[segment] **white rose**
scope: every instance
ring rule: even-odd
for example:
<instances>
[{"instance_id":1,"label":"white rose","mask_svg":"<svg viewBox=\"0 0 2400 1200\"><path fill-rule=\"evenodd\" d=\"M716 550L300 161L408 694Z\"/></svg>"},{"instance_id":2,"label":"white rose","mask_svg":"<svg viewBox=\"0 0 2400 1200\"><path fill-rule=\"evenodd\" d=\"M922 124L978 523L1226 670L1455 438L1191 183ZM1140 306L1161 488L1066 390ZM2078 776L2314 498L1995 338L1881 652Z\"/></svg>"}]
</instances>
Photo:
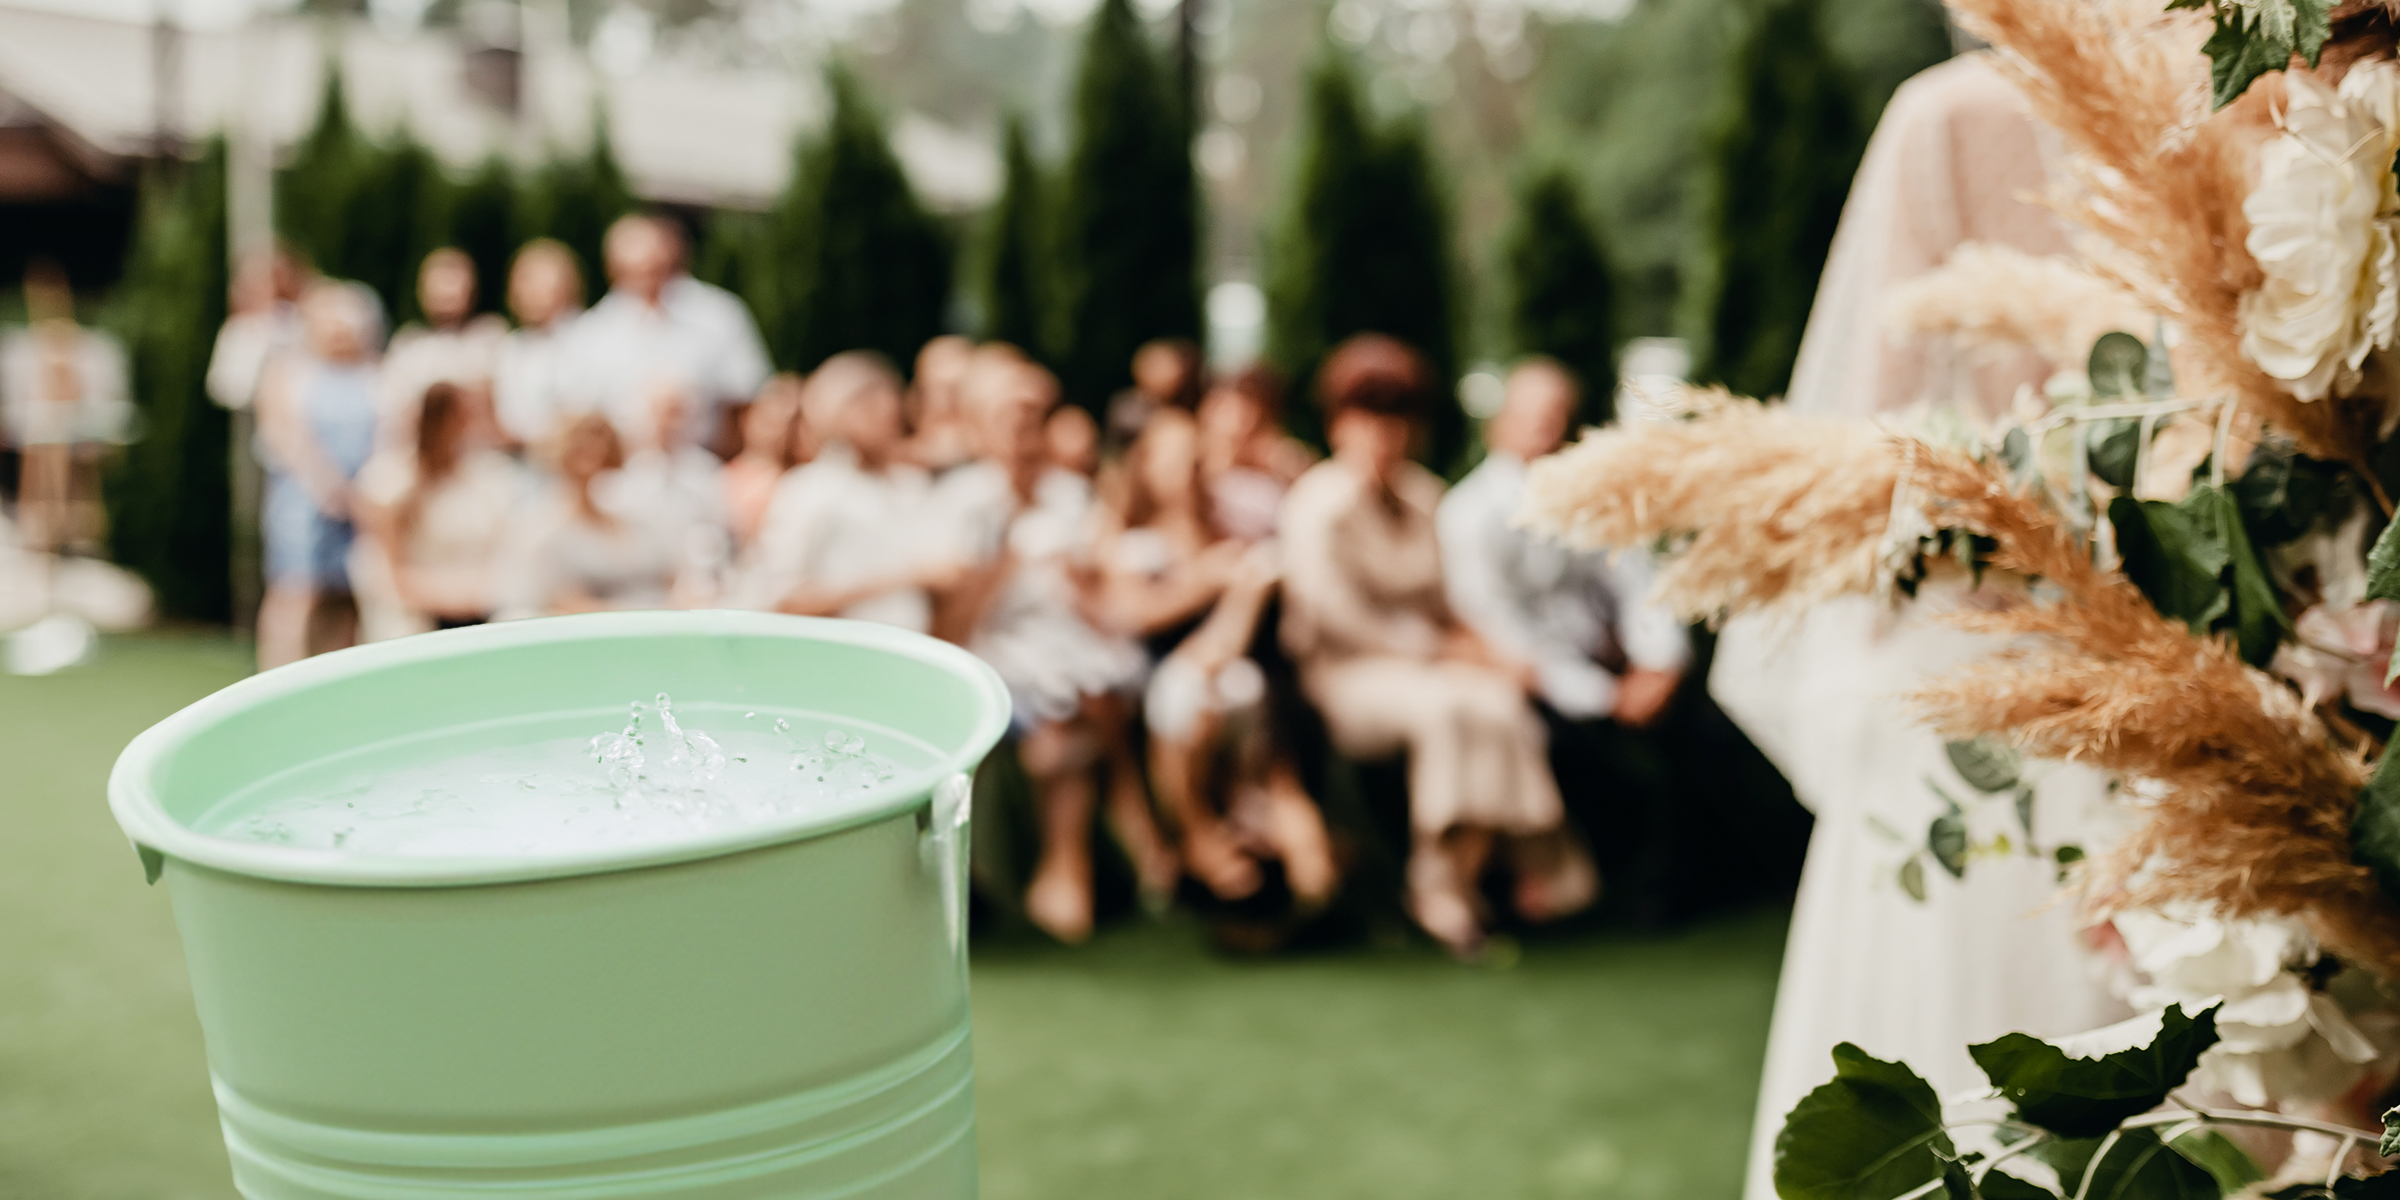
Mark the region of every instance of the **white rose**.
<instances>
[{"instance_id":1,"label":"white rose","mask_svg":"<svg viewBox=\"0 0 2400 1200\"><path fill-rule=\"evenodd\" d=\"M2302 72L2288 74L2290 102L2281 133L2258 151L2258 178L2243 205L2251 229L2246 243L2265 278L2240 304L2244 354L2303 399L2315 400L2356 385L2369 352L2391 347L2400 328L2400 192L2395 191L2391 165L2400 146L2400 72L2389 63L2375 63L2353 69L2336 92Z\"/></svg>"}]
</instances>

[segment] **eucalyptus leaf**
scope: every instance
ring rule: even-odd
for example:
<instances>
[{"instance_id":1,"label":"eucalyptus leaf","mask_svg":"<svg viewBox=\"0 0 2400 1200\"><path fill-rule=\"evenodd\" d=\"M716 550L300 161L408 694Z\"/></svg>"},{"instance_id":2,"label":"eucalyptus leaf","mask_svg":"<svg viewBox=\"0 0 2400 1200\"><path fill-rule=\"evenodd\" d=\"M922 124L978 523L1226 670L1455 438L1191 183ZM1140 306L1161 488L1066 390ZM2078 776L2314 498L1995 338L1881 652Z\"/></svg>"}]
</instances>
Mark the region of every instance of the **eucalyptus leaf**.
<instances>
[{"instance_id":1,"label":"eucalyptus leaf","mask_svg":"<svg viewBox=\"0 0 2400 1200\"><path fill-rule=\"evenodd\" d=\"M2332 504L2340 469L2320 460L2303 456L2287 443L2264 446L2254 454L2249 467L2230 486L2246 527L2261 547L2283 545L2304 536Z\"/></svg>"},{"instance_id":2,"label":"eucalyptus leaf","mask_svg":"<svg viewBox=\"0 0 2400 1200\"><path fill-rule=\"evenodd\" d=\"M2091 422L2086 428L2085 438L2091 473L2116 489L2130 489L2133 484L2141 448L2142 422L2128 419L2110 419Z\"/></svg>"},{"instance_id":3,"label":"eucalyptus leaf","mask_svg":"<svg viewBox=\"0 0 2400 1200\"><path fill-rule=\"evenodd\" d=\"M2112 331L2101 336L2095 343L2087 359L2087 373L2094 396L2112 398L2142 395L2150 351L2140 338L2122 331Z\"/></svg>"},{"instance_id":4,"label":"eucalyptus leaf","mask_svg":"<svg viewBox=\"0 0 2400 1200\"><path fill-rule=\"evenodd\" d=\"M1950 741L1945 744L1946 755L1962 780L1979 791L1989 794L2004 792L2018 786L2022 768L2021 757L2016 750L1998 739L1986 737L1963 741Z\"/></svg>"},{"instance_id":5,"label":"eucalyptus leaf","mask_svg":"<svg viewBox=\"0 0 2400 1200\"><path fill-rule=\"evenodd\" d=\"M1927 849L1941 867L1953 877L1963 879L1968 861L1969 837L1963 813L1954 806L1930 822L1927 839Z\"/></svg>"},{"instance_id":6,"label":"eucalyptus leaf","mask_svg":"<svg viewBox=\"0 0 2400 1200\"><path fill-rule=\"evenodd\" d=\"M1834 1048L1835 1078L1806 1095L1792 1110L1774 1143L1773 1182L1781 1200L1877 1200L1901 1195L1944 1176L1944 1161L1957 1153L1944 1128L1940 1103L1932 1087L1903 1064L1875 1059L1847 1041Z\"/></svg>"},{"instance_id":7,"label":"eucalyptus leaf","mask_svg":"<svg viewBox=\"0 0 2400 1200\"><path fill-rule=\"evenodd\" d=\"M1898 874L1898 881L1904 892L1917 902L1923 903L1927 896L1924 868L1920 859L1913 855L1901 865Z\"/></svg>"},{"instance_id":8,"label":"eucalyptus leaf","mask_svg":"<svg viewBox=\"0 0 2400 1200\"><path fill-rule=\"evenodd\" d=\"M2178 1005L2163 1009L2161 1031L2150 1045L2118 1051L2096 1058L2076 1058L2052 1044L2019 1032L1968 1048L1970 1055L2023 1121L2072 1139L2103 1136L2127 1118L2149 1111L2186 1080L2202 1052L2218 1042L2215 1005L2192 1017Z\"/></svg>"},{"instance_id":9,"label":"eucalyptus leaf","mask_svg":"<svg viewBox=\"0 0 2400 1200\"><path fill-rule=\"evenodd\" d=\"M2030 851L2035 835L2034 827L2036 794L2032 788L2022 787L2016 791L2014 798L2014 807L2020 826L2026 835Z\"/></svg>"},{"instance_id":10,"label":"eucalyptus leaf","mask_svg":"<svg viewBox=\"0 0 2400 1200\"><path fill-rule=\"evenodd\" d=\"M2353 860L2369 868L2386 897L2400 899L2400 754L2387 750L2361 793L2353 814L2351 845ZM2387 1112L2383 1144L2400 1151L2400 1122Z\"/></svg>"},{"instance_id":11,"label":"eucalyptus leaf","mask_svg":"<svg viewBox=\"0 0 2400 1200\"><path fill-rule=\"evenodd\" d=\"M2220 578L2230 559L2215 522L2200 523L2189 511L2172 504L2117 497L2108 508L2125 574L2162 615L2185 621L2196 633L2203 633L2231 608L2231 599Z\"/></svg>"},{"instance_id":12,"label":"eucalyptus leaf","mask_svg":"<svg viewBox=\"0 0 2400 1200\"><path fill-rule=\"evenodd\" d=\"M2010 472L2012 480L2021 483L2031 478L2039 466L2030 437L2022 427L2012 426L2004 436L1999 448L1999 456Z\"/></svg>"}]
</instances>

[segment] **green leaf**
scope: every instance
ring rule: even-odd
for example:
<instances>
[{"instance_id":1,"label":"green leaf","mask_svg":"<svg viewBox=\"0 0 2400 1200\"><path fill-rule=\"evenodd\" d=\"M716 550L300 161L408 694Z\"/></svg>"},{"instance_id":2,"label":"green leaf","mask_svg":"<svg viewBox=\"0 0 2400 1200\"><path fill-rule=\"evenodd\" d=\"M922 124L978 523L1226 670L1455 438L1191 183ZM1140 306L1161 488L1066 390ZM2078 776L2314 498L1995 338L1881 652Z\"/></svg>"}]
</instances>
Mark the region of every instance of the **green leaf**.
<instances>
[{"instance_id":1,"label":"green leaf","mask_svg":"<svg viewBox=\"0 0 2400 1200\"><path fill-rule=\"evenodd\" d=\"M2391 1157L2400 1152L2400 1106L2386 1111L2382 1117L2384 1124L2384 1133L2379 1146L2379 1153L2386 1157Z\"/></svg>"},{"instance_id":2,"label":"green leaf","mask_svg":"<svg viewBox=\"0 0 2400 1200\"><path fill-rule=\"evenodd\" d=\"M2368 560L2368 588L2367 595L2368 599L2400 600L2400 521L2394 521L2386 526L2374 544Z\"/></svg>"},{"instance_id":3,"label":"green leaf","mask_svg":"<svg viewBox=\"0 0 2400 1200\"><path fill-rule=\"evenodd\" d=\"M2021 772L2021 756L2011 747L1998 739L1986 737L1971 740L1946 742L1945 751L1952 765L1962 779L1977 790L1989 794L2007 791L2017 786Z\"/></svg>"},{"instance_id":4,"label":"green leaf","mask_svg":"<svg viewBox=\"0 0 2400 1200\"><path fill-rule=\"evenodd\" d=\"M2213 523L2231 570L2231 602L2237 639L2245 662L2264 667L2291 626L2269 576L2257 556L2243 524L2239 505L2227 491L2208 484L2195 487L2183 505L2200 527Z\"/></svg>"},{"instance_id":5,"label":"green leaf","mask_svg":"<svg viewBox=\"0 0 2400 1200\"><path fill-rule=\"evenodd\" d=\"M1977 1200L1977 1193L1967 1167L1960 1160L1944 1158L1942 1162L1942 1179L1944 1200Z\"/></svg>"},{"instance_id":6,"label":"green leaf","mask_svg":"<svg viewBox=\"0 0 2400 1200\"><path fill-rule=\"evenodd\" d=\"M2244 10L2227 0L2208 0L2215 19L2215 31L2203 48L2212 60L2212 100L2218 109L2240 97L2258 76L2285 68L2294 54L2302 56L2312 68L2319 63L2322 46L2330 36L2332 0L2257 0L2255 19L2245 19ZM2204 5L2178 3L2169 7L2200 7Z\"/></svg>"},{"instance_id":7,"label":"green leaf","mask_svg":"<svg viewBox=\"0 0 2400 1200\"><path fill-rule=\"evenodd\" d=\"M2163 1010L2161 1031L2149 1046L2122 1050L2093 1059L2071 1057L2058 1046L2018 1032L1969 1048L1970 1055L2024 1121L2071 1139L2103 1136L2125 1119L2153 1109L2174 1089L2182 1085L2204 1051L2217 1042L2216 1005L2190 1017L2177 1005Z\"/></svg>"},{"instance_id":8,"label":"green leaf","mask_svg":"<svg viewBox=\"0 0 2400 1200\"><path fill-rule=\"evenodd\" d=\"M1926 884L1924 870L1920 859L1913 855L1901 865L1898 875L1899 885L1914 900L1921 903L1926 900Z\"/></svg>"},{"instance_id":9,"label":"green leaf","mask_svg":"<svg viewBox=\"0 0 2400 1200\"><path fill-rule=\"evenodd\" d=\"M2263 1200L2400 1200L2400 1170L2365 1178L2343 1177L2329 1190L2317 1183L2307 1183L2288 1186L2265 1194Z\"/></svg>"},{"instance_id":10,"label":"green leaf","mask_svg":"<svg viewBox=\"0 0 2400 1200\"><path fill-rule=\"evenodd\" d=\"M2351 832L2352 858L2370 869L2387 897L2400 898L2400 754L2387 750L2361 794L2354 812ZM2400 1151L2400 1124L2387 1112L2384 1144Z\"/></svg>"},{"instance_id":11,"label":"green leaf","mask_svg":"<svg viewBox=\"0 0 2400 1200\"><path fill-rule=\"evenodd\" d=\"M2266 1176L2249 1154L2218 1131L2207 1127L2190 1131L2171 1140L2168 1145L2188 1161L2208 1172L2224 1192L2232 1193L2264 1180Z\"/></svg>"},{"instance_id":12,"label":"green leaf","mask_svg":"<svg viewBox=\"0 0 2400 1200\"><path fill-rule=\"evenodd\" d=\"M2129 333L2113 331L2101 336L2095 343L2087 360L2087 372L2094 395L2100 397L2140 396L2150 353L2141 339Z\"/></svg>"},{"instance_id":13,"label":"green leaf","mask_svg":"<svg viewBox=\"0 0 2400 1200\"><path fill-rule=\"evenodd\" d=\"M2034 826L2036 793L2031 787L2020 787L2014 795L2014 807L2020 826L2026 835L2031 852L2030 844L2036 836Z\"/></svg>"},{"instance_id":14,"label":"green leaf","mask_svg":"<svg viewBox=\"0 0 2400 1200\"><path fill-rule=\"evenodd\" d=\"M2057 1193L1999 1170L1995 1170L1985 1176L1979 1187L1980 1200L2060 1200Z\"/></svg>"},{"instance_id":15,"label":"green leaf","mask_svg":"<svg viewBox=\"0 0 2400 1200\"><path fill-rule=\"evenodd\" d=\"M2260 546L2279 546L2304 536L2331 505L2340 469L2319 460L2300 456L2289 444L2261 447L2244 473L2230 486L2242 513L2245 526Z\"/></svg>"},{"instance_id":16,"label":"green leaf","mask_svg":"<svg viewBox=\"0 0 2400 1200\"><path fill-rule=\"evenodd\" d=\"M2155 1129L2143 1128L2122 1131L2104 1160L2091 1172L2091 1186L2083 1193L2086 1200L2220 1200L2224 1193L2214 1177L2164 1144ZM2058 1170L2063 1194L2073 1197L2102 1141L2100 1137L2047 1143L2028 1152Z\"/></svg>"},{"instance_id":17,"label":"green leaf","mask_svg":"<svg viewBox=\"0 0 2400 1200\"><path fill-rule=\"evenodd\" d=\"M1847 1041L1834 1048L1835 1078L1806 1095L1792 1110L1774 1143L1774 1185L1781 1200L1886 1200L1943 1177L1945 1162L1956 1150L1943 1128L1942 1110L1933 1088L1903 1064L1875 1059Z\"/></svg>"},{"instance_id":18,"label":"green leaf","mask_svg":"<svg viewBox=\"0 0 2400 1200\"><path fill-rule=\"evenodd\" d=\"M2231 600L2219 579L2230 558L2213 521L2205 525L2194 520L2191 513L2175 505L2156 501L2144 502L2121 496L2111 501L2108 511L2126 575L2164 616L2185 621L2196 633L2203 633L2230 608Z\"/></svg>"},{"instance_id":19,"label":"green leaf","mask_svg":"<svg viewBox=\"0 0 2400 1200\"><path fill-rule=\"evenodd\" d=\"M2087 428L2085 439L2092 474L2117 489L2129 489L2133 483L2141 447L2141 422L2129 419L2111 419L2092 422Z\"/></svg>"},{"instance_id":20,"label":"green leaf","mask_svg":"<svg viewBox=\"0 0 2400 1200\"><path fill-rule=\"evenodd\" d=\"M1955 805L1930 823L1926 847L1941 867L1955 878L1963 878L1968 861L1969 837L1963 814Z\"/></svg>"},{"instance_id":21,"label":"green leaf","mask_svg":"<svg viewBox=\"0 0 2400 1200\"><path fill-rule=\"evenodd\" d=\"M2004 464L2008 467L2013 481L2023 483L2032 477L2038 465L2030 437L2022 427L2011 427L2004 437L1999 448L1999 455Z\"/></svg>"}]
</instances>

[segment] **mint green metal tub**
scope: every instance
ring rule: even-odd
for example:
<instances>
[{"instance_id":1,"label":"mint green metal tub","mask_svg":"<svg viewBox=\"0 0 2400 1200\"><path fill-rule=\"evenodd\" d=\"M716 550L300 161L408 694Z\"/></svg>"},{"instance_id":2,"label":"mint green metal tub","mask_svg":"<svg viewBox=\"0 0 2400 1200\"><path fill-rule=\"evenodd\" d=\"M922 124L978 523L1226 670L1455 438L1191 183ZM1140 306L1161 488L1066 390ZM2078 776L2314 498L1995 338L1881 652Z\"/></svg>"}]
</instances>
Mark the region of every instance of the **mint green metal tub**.
<instances>
[{"instance_id":1,"label":"mint green metal tub","mask_svg":"<svg viewBox=\"0 0 2400 1200\"><path fill-rule=\"evenodd\" d=\"M265 673L204 699L134 739L110 779L110 803L152 877L166 881L185 947L236 1185L252 1200L675 1197L972 1197L976 1189L964 913L967 777L1006 727L1008 696L990 668L955 647L882 626L743 613L611 613L475 628L362 647ZM614 727L629 700L665 690L696 728L718 713L835 717L885 746L913 748L897 779L827 811L677 842L523 860L367 857L226 839L193 831L212 806L262 781L343 755L345 765L431 762L461 746Z\"/></svg>"}]
</instances>

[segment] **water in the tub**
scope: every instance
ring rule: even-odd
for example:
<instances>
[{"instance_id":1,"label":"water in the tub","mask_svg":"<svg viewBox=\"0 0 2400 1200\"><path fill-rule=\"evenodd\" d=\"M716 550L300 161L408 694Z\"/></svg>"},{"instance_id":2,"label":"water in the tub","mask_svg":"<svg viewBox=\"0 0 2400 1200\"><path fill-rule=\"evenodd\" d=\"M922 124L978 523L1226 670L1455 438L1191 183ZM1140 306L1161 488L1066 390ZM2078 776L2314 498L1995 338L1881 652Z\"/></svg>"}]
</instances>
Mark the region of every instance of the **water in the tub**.
<instances>
[{"instance_id":1,"label":"water in the tub","mask_svg":"<svg viewBox=\"0 0 2400 1200\"><path fill-rule=\"evenodd\" d=\"M203 825L209 833L254 841L373 855L460 856L544 854L615 845L668 841L820 809L893 779L899 768L859 734L841 729L796 731L786 719L746 713L708 731L685 724L663 692L649 702L634 702L622 729L483 750L295 790L295 794L232 807Z\"/></svg>"}]
</instances>

